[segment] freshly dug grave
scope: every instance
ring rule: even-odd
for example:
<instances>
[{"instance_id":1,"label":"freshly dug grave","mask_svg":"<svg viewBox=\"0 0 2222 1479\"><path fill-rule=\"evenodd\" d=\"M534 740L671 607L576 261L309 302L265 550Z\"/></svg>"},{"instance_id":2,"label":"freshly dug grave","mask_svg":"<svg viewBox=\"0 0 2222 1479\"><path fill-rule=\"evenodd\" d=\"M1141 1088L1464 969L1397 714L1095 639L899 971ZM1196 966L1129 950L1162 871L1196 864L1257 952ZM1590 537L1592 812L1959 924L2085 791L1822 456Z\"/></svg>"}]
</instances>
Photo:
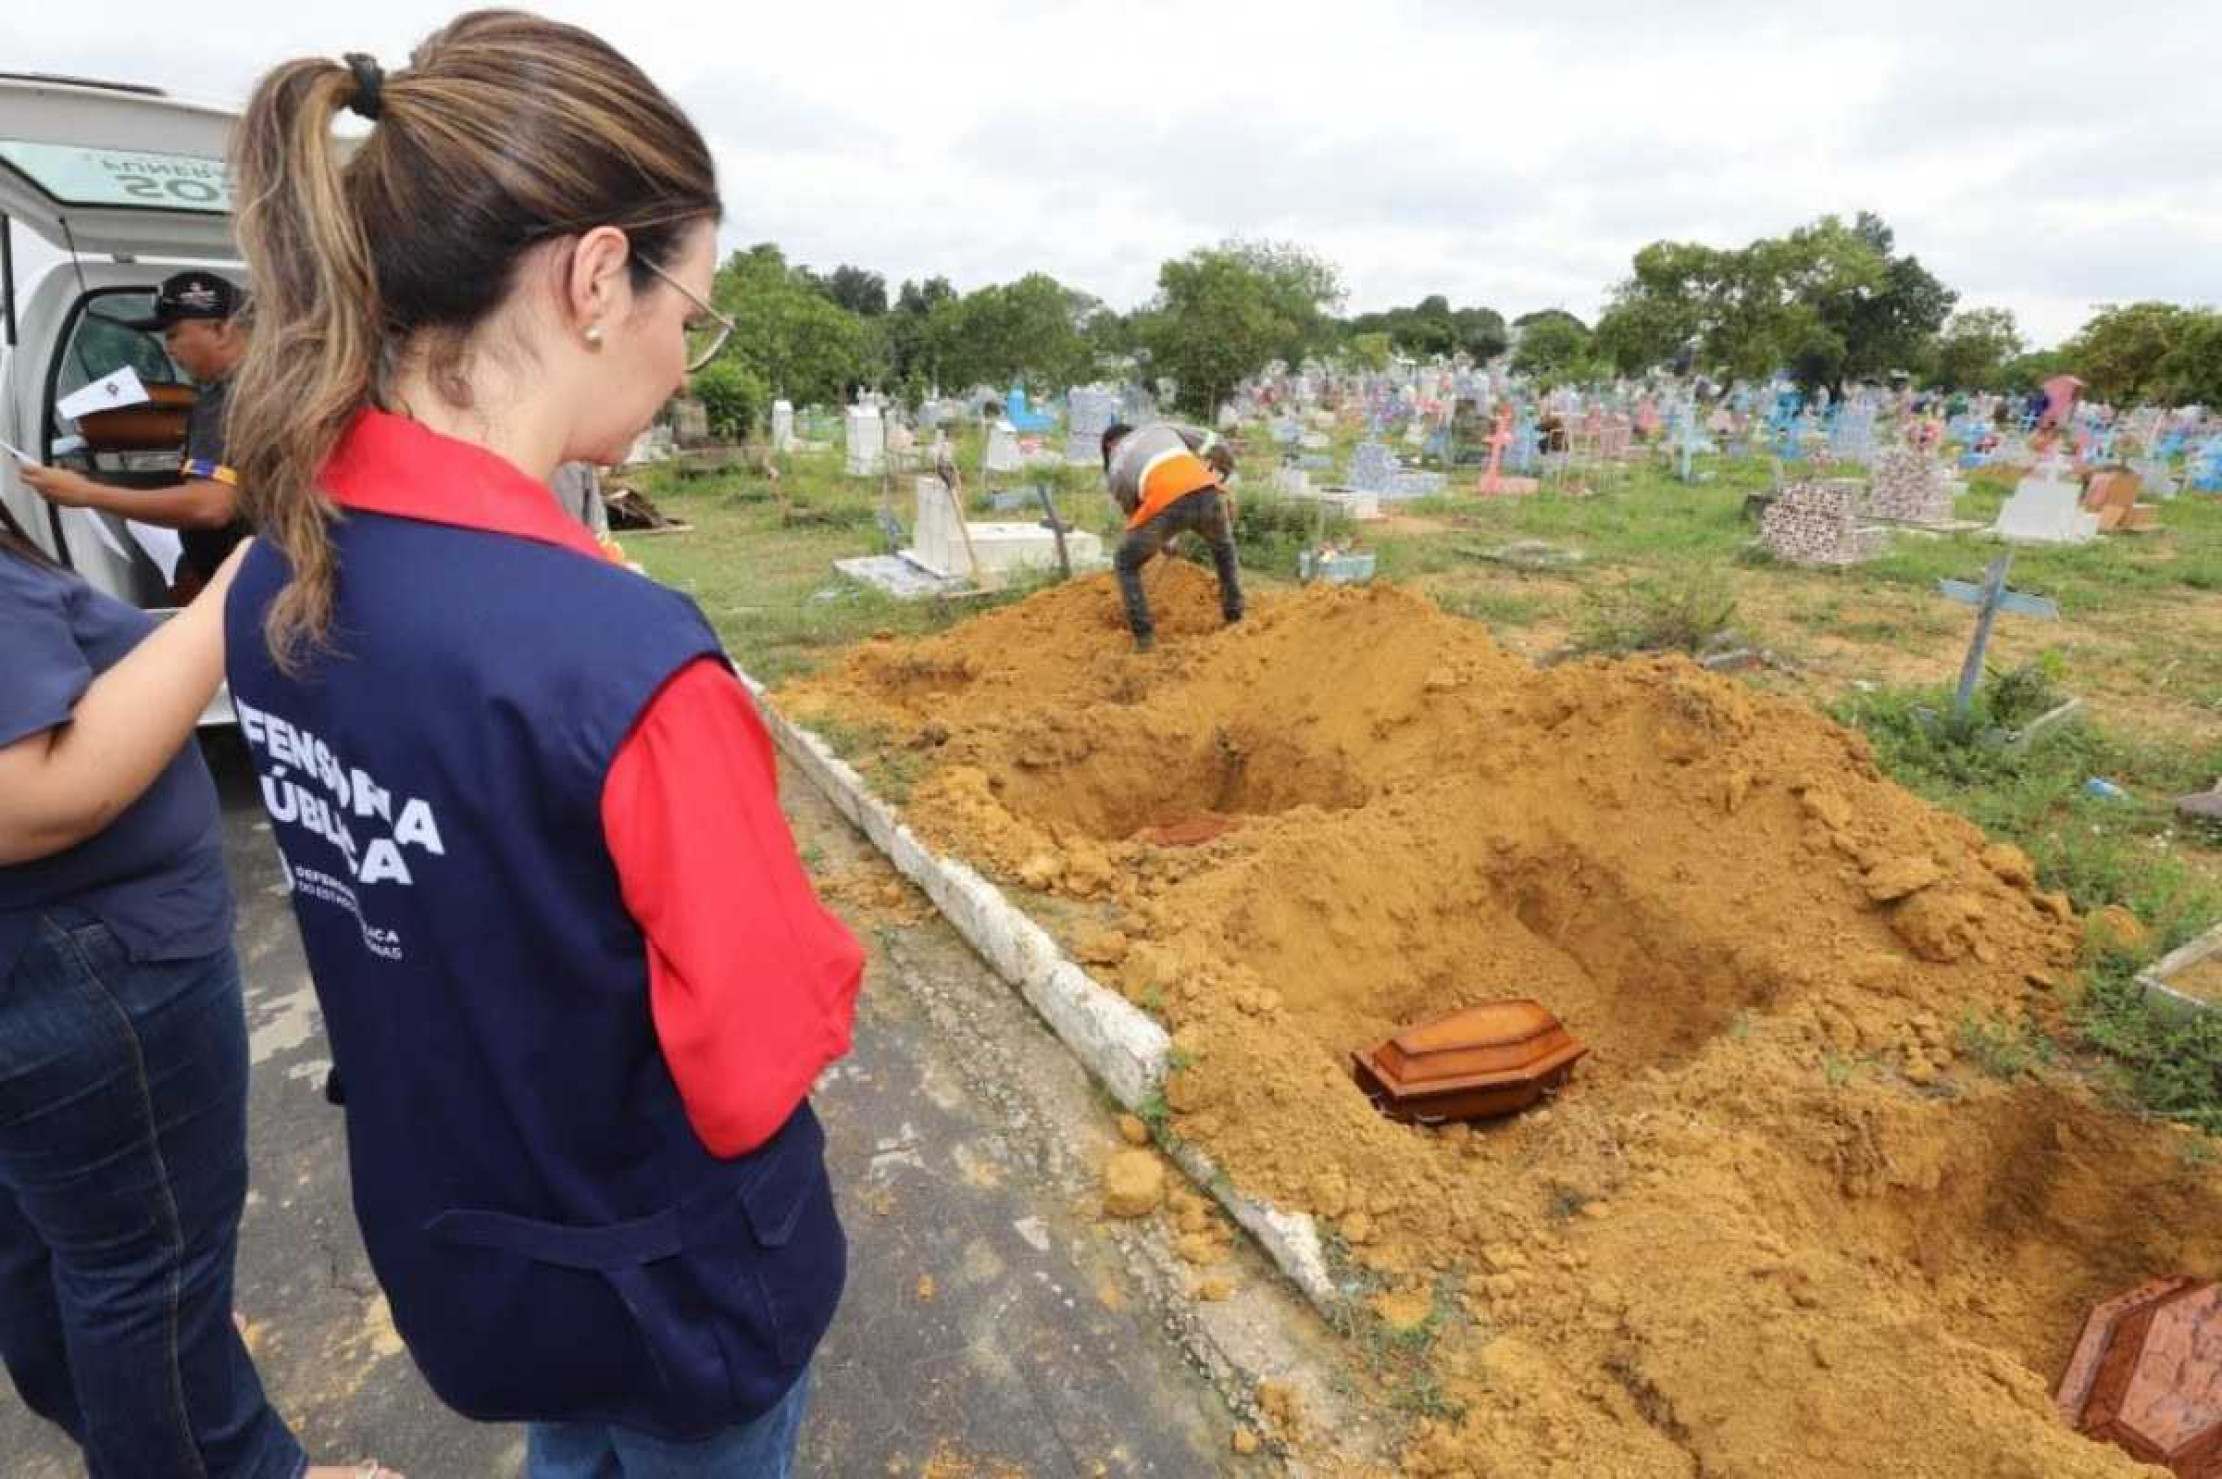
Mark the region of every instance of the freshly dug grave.
<instances>
[{"instance_id":1,"label":"freshly dug grave","mask_svg":"<svg viewBox=\"0 0 2222 1479\"><path fill-rule=\"evenodd\" d=\"M1427 1359L1409 1474L2116 1476L2152 1472L2065 1429L2048 1397L2089 1304L2156 1274L2222 1270L2222 1191L2186 1135L2112 1112L2065 1075L2020 1073L2026 1028L2053 1022L2081 932L2064 899L2037 892L2026 858L1883 779L1861 740L1811 712L1675 660L1592 662L1539 671L1495 648L1482 629L1390 588L1321 590L1262 600L1246 625L1219 631L1211 579L1170 562L1155 573L1160 650L1134 656L1107 579L1067 585L927 640L873 642L777 697L794 716L867 736L915 776L906 815L927 838L1044 901L1090 969L1166 1019L1184 1065L1165 1087L1174 1132L1203 1144L1246 1191L1319 1215L1358 1288ZM1405 1023L1502 995L1539 997L1593 1050L1555 1104L1499 1126L1429 1130L1385 1122L1352 1084L1347 1055Z\"/></svg>"}]
</instances>

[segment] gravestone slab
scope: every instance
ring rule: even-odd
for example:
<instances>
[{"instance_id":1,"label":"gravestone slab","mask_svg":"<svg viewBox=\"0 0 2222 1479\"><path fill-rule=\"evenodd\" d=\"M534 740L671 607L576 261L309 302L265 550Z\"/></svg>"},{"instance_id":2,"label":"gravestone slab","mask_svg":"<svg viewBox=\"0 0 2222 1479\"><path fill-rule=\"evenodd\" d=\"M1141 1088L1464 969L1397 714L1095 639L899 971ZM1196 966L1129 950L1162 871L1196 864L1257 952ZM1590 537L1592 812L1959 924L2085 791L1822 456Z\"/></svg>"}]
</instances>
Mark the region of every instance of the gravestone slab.
<instances>
[{"instance_id":1,"label":"gravestone slab","mask_svg":"<svg viewBox=\"0 0 2222 1479\"><path fill-rule=\"evenodd\" d=\"M845 448L845 470L849 476L876 476L881 472L885 461L885 424L876 406L849 406L844 416Z\"/></svg>"},{"instance_id":2,"label":"gravestone slab","mask_svg":"<svg viewBox=\"0 0 2222 1479\"><path fill-rule=\"evenodd\" d=\"M2099 516L2081 509L2082 488L2075 482L2032 476L2023 478L2000 512L1990 532L2007 541L2027 543L2081 544L2095 539L2099 531Z\"/></svg>"},{"instance_id":3,"label":"gravestone slab","mask_svg":"<svg viewBox=\"0 0 2222 1479\"><path fill-rule=\"evenodd\" d=\"M992 589L1008 574L1027 568L1047 569L1057 567L1056 534L1038 522L973 522L965 520L953 497L938 477L920 476L914 480L915 512L912 547L903 551L903 557L935 576L969 578ZM1106 563L1101 538L1087 531L1069 530L1064 534L1067 553L1075 571L1098 568Z\"/></svg>"},{"instance_id":4,"label":"gravestone slab","mask_svg":"<svg viewBox=\"0 0 2222 1479\"><path fill-rule=\"evenodd\" d=\"M1864 490L1856 479L1798 480L1788 483L1761 515L1761 541L1776 557L1796 564L1812 566L1846 566L1860 563L1880 553L1887 537L1883 530L1863 524L1858 513Z\"/></svg>"},{"instance_id":5,"label":"gravestone slab","mask_svg":"<svg viewBox=\"0 0 2222 1479\"><path fill-rule=\"evenodd\" d=\"M1356 490L1378 494L1389 490L1397 473L1396 459L1387 446L1379 441L1360 442L1354 450L1349 478L1349 485Z\"/></svg>"},{"instance_id":6,"label":"gravestone slab","mask_svg":"<svg viewBox=\"0 0 2222 1479\"><path fill-rule=\"evenodd\" d=\"M794 405L787 399L778 399L773 404L771 414L771 439L773 452L783 454L792 451L796 442Z\"/></svg>"},{"instance_id":7,"label":"gravestone slab","mask_svg":"<svg viewBox=\"0 0 2222 1479\"><path fill-rule=\"evenodd\" d=\"M1952 522L1954 513L1951 495L1939 469L1926 457L1912 448L1893 448L1879 454L1863 511L1870 517L1887 521L1920 525L1940 525Z\"/></svg>"},{"instance_id":8,"label":"gravestone slab","mask_svg":"<svg viewBox=\"0 0 2222 1479\"><path fill-rule=\"evenodd\" d=\"M982 463L983 471L987 473L1008 473L1020 470L1024 464L1024 458L1018 443L1014 427L1006 420L998 420L990 425Z\"/></svg>"},{"instance_id":9,"label":"gravestone slab","mask_svg":"<svg viewBox=\"0 0 2222 1479\"><path fill-rule=\"evenodd\" d=\"M2128 465L2140 476L2143 493L2153 498L2164 501L2174 498L2179 490L2179 485L2166 461L2150 458L2133 459Z\"/></svg>"},{"instance_id":10,"label":"gravestone slab","mask_svg":"<svg viewBox=\"0 0 2222 1479\"><path fill-rule=\"evenodd\" d=\"M1068 465L1093 465L1101 460L1101 435L1117 420L1118 398L1108 391L1085 387L1075 387L1069 391L1067 399L1067 441L1065 459Z\"/></svg>"}]
</instances>

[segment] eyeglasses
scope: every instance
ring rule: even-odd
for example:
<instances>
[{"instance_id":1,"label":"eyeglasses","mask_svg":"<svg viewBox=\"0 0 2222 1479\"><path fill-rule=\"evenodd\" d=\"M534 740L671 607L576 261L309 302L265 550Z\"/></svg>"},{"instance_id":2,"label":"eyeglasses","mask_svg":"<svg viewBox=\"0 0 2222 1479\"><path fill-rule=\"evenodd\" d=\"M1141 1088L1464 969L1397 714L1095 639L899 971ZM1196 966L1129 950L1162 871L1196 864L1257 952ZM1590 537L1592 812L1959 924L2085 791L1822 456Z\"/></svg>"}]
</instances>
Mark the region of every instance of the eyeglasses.
<instances>
[{"instance_id":1,"label":"eyeglasses","mask_svg":"<svg viewBox=\"0 0 2222 1479\"><path fill-rule=\"evenodd\" d=\"M722 351L737 327L734 321L720 312L670 274L643 257L640 262L653 274L677 291L711 321L707 324L687 328L687 373L693 374L707 367Z\"/></svg>"}]
</instances>

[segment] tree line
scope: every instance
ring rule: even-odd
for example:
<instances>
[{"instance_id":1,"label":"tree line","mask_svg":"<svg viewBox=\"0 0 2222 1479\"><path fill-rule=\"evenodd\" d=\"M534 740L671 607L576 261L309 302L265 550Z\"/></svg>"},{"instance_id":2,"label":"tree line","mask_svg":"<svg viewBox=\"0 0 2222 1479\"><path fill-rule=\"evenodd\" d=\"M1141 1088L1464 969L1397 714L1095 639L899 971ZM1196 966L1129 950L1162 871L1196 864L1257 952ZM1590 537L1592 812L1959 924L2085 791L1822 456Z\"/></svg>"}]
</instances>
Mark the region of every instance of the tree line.
<instances>
[{"instance_id":1,"label":"tree line","mask_svg":"<svg viewBox=\"0 0 2222 1479\"><path fill-rule=\"evenodd\" d=\"M2059 349L2031 352L2009 309L1959 306L1959 295L1899 246L1883 219L1863 211L1848 222L1834 216L1735 248L1662 240L1640 249L1594 325L1555 307L1506 318L1499 310L1431 295L1408 307L1344 316L1345 288L1335 266L1295 243L1228 241L1162 263L1153 298L1126 314L1042 272L960 293L943 277L902 281L891 294L883 274L846 263L820 273L765 242L735 253L718 270L713 297L740 325L723 357L696 377L696 390L721 428L736 432L761 419L773 396L829 404L871 387L915 401L930 390L1019 383L1039 395L1111 374L1171 378L1184 412L1206 415L1240 382L1274 362L1319 357L1380 369L1395 359L1463 355L1480 364L1510 351L1512 369L1548 383L1582 382L1661 369L1755 380L1783 370L1808 388L1902 375L1945 391L2026 391L2055 373L2076 373L2104 400L2222 404L2222 312L2157 302L2103 306Z\"/></svg>"}]
</instances>

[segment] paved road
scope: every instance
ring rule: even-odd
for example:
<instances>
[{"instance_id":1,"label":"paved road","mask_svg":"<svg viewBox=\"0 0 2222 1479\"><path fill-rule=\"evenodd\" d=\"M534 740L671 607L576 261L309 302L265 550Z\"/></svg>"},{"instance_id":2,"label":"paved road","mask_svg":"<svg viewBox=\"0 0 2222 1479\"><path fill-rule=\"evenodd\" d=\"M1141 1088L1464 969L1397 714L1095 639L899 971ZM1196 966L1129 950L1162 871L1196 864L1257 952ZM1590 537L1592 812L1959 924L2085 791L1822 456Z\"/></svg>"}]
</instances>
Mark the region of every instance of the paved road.
<instances>
[{"instance_id":1,"label":"paved road","mask_svg":"<svg viewBox=\"0 0 2222 1479\"><path fill-rule=\"evenodd\" d=\"M830 1074L818 1097L853 1249L850 1290L820 1358L803 1470L814 1475L1201 1475L1233 1470L1230 1412L1200 1368L1198 1339L1174 1296L1183 1278L1146 1233L1096 1219L1090 1171L1109 1143L1103 1103L1063 1050L937 919L902 920L903 903L846 911L873 953L854 1054ZM320 1459L375 1455L416 1479L515 1475L522 1459L521 1430L464 1422L437 1404L401 1349L348 1210L340 1118L319 1092L328 1060L293 921L242 760L222 738L211 749L224 790L227 851L238 893L253 1065L250 1130L253 1183L242 1234L238 1299L274 1400ZM0 1388L0 1476L39 1479L81 1473L72 1448ZM825 874L870 867L867 847L807 788L790 784L788 802L812 864ZM1283 1346L1274 1322L1304 1323L1280 1293L1261 1293L1244 1338L1271 1352Z\"/></svg>"}]
</instances>

